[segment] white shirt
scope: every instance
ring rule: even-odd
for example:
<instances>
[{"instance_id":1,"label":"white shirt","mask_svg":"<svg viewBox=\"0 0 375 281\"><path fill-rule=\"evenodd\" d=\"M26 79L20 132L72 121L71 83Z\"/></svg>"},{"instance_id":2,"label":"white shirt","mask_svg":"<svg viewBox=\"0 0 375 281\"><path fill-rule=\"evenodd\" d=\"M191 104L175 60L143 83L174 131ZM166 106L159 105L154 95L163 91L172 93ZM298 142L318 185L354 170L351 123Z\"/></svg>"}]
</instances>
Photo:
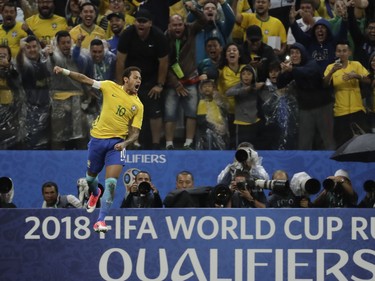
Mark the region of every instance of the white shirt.
<instances>
[{"instance_id":1,"label":"white shirt","mask_svg":"<svg viewBox=\"0 0 375 281\"><path fill-rule=\"evenodd\" d=\"M302 18L301 18L297 20L296 21L298 25L301 29L304 32L308 31L312 26L308 25L307 24L303 22ZM293 35L290 27L289 27L287 35L287 45L291 45L295 43L296 41ZM320 17L314 17L314 20L315 22L322 18Z\"/></svg>"},{"instance_id":2,"label":"white shirt","mask_svg":"<svg viewBox=\"0 0 375 281\"><path fill-rule=\"evenodd\" d=\"M17 11L16 22L22 22L23 24L24 20L24 15L23 10L19 7L17 7ZM3 18L1 14L0 15L0 22L4 21L3 20Z\"/></svg>"},{"instance_id":3,"label":"white shirt","mask_svg":"<svg viewBox=\"0 0 375 281\"><path fill-rule=\"evenodd\" d=\"M288 6L290 6L294 4L294 0L271 0L271 5L270 9L278 8Z\"/></svg>"}]
</instances>

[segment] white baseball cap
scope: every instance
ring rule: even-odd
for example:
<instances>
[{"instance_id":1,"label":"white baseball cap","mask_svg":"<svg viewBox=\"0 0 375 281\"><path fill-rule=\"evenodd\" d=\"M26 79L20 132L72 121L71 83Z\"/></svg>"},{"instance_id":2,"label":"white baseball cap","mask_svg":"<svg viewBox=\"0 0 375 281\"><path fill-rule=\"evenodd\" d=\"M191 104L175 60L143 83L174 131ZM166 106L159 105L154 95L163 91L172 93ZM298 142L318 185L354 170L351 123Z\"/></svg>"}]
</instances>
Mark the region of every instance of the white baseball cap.
<instances>
[{"instance_id":1,"label":"white baseball cap","mask_svg":"<svg viewBox=\"0 0 375 281\"><path fill-rule=\"evenodd\" d=\"M350 180L348 172L342 169L340 169L336 171L334 175L335 177L339 176L344 177Z\"/></svg>"}]
</instances>

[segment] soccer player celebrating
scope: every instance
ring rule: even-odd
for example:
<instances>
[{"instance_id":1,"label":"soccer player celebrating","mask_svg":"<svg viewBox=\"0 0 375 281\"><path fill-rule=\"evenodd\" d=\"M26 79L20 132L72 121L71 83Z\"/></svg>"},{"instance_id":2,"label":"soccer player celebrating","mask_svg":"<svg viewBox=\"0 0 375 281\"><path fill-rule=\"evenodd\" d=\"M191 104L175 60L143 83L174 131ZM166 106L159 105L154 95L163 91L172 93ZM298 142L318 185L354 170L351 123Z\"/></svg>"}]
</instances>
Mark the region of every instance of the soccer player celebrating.
<instances>
[{"instance_id":1,"label":"soccer player celebrating","mask_svg":"<svg viewBox=\"0 0 375 281\"><path fill-rule=\"evenodd\" d=\"M71 71L57 66L55 66L54 73L68 76L74 80L100 90L103 94L103 103L101 113L92 124L91 135L88 147L88 157L86 179L88 183L90 191L90 197L87 206L87 211L90 213L94 211L97 202L101 194L101 190L98 187L98 175L105 165L105 187L100 211L98 219L93 228L97 232L108 232L105 219L113 202L115 189L117 184L117 180L121 173L124 165L126 147L134 142L138 138L142 123L144 109L143 105L139 99L137 93L141 83L141 72L139 68L135 67L129 67L124 70L122 78L124 84L121 86L112 81L107 80L101 81L94 80L80 73Z\"/></svg>"}]
</instances>

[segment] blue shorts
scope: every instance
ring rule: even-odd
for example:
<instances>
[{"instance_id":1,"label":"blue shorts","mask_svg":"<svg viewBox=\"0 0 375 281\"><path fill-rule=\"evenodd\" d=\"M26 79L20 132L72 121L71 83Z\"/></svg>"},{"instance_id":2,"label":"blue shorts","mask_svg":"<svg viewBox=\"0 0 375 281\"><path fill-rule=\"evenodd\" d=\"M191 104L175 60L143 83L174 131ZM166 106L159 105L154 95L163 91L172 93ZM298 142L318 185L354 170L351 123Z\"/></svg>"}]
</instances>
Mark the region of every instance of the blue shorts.
<instances>
[{"instance_id":1,"label":"blue shorts","mask_svg":"<svg viewBox=\"0 0 375 281\"><path fill-rule=\"evenodd\" d=\"M102 139L91 137L88 146L88 156L87 167L89 172L98 174L102 170L104 166L116 165L120 165L124 166L125 162L126 150L118 151L114 149L115 144L119 143L124 140L120 138Z\"/></svg>"},{"instance_id":2,"label":"blue shorts","mask_svg":"<svg viewBox=\"0 0 375 281\"><path fill-rule=\"evenodd\" d=\"M169 122L176 122L178 118L179 114L179 107L180 104L184 112L184 116L190 118L196 118L197 107L198 103L198 91L197 86L195 83L194 85L184 86L188 91L189 95L185 97L179 96L174 88L167 88L165 92L165 110L164 121Z\"/></svg>"}]
</instances>

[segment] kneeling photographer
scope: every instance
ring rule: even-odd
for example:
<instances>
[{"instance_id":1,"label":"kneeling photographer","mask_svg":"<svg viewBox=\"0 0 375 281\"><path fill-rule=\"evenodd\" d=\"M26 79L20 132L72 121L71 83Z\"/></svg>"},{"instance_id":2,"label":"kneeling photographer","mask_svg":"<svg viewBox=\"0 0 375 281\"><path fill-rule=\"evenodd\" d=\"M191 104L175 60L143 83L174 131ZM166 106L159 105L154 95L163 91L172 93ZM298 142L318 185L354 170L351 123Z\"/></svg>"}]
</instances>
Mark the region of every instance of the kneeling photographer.
<instances>
[{"instance_id":1,"label":"kneeling photographer","mask_svg":"<svg viewBox=\"0 0 375 281\"><path fill-rule=\"evenodd\" d=\"M265 208L267 200L264 192L261 188L256 188L254 180L250 179L250 174L246 171L237 171L233 180L229 188L233 191L232 200L232 208Z\"/></svg>"},{"instance_id":2,"label":"kneeling photographer","mask_svg":"<svg viewBox=\"0 0 375 281\"><path fill-rule=\"evenodd\" d=\"M356 207L358 199L358 195L354 190L351 183L349 176L347 172L341 169L340 169L335 172L334 176L330 176L323 181L323 185L324 189L318 196L314 201L314 207L331 208L341 208Z\"/></svg>"},{"instance_id":3,"label":"kneeling photographer","mask_svg":"<svg viewBox=\"0 0 375 281\"><path fill-rule=\"evenodd\" d=\"M129 194L127 196L123 201L120 207L123 208L163 208L162 200L160 196L158 191L151 181L151 178L149 173L145 171L140 171L136 176L133 184L131 185Z\"/></svg>"}]
</instances>

